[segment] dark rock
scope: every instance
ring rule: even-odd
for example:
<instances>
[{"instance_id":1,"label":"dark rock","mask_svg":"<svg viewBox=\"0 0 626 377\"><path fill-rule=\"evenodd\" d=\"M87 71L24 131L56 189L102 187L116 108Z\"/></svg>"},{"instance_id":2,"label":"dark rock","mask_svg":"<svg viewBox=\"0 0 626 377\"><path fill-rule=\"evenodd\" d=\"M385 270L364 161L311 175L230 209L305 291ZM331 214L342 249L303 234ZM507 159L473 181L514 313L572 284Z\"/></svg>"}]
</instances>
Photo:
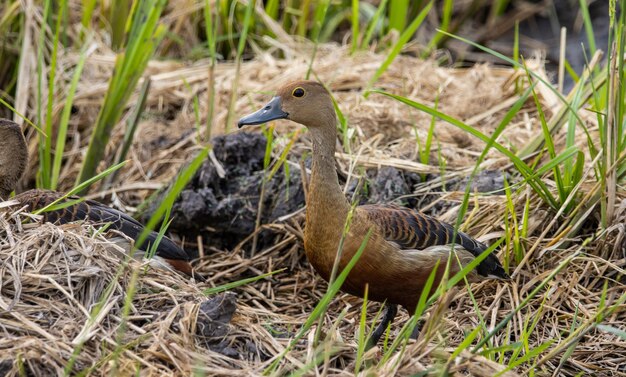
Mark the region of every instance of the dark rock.
<instances>
[{"instance_id":1,"label":"dark rock","mask_svg":"<svg viewBox=\"0 0 626 377\"><path fill-rule=\"evenodd\" d=\"M232 292L226 292L207 300L201 304L198 315L196 328L199 335L208 338L223 338L228 334L229 324L236 310L237 300L237 295Z\"/></svg>"},{"instance_id":2,"label":"dark rock","mask_svg":"<svg viewBox=\"0 0 626 377\"><path fill-rule=\"evenodd\" d=\"M237 300L237 295L232 292L226 292L203 302L200 306L197 318L196 331L198 336L204 340L206 346L213 351L232 358L239 358L240 354L232 345L230 341L225 339L229 332L230 322L236 310Z\"/></svg>"},{"instance_id":3,"label":"dark rock","mask_svg":"<svg viewBox=\"0 0 626 377\"><path fill-rule=\"evenodd\" d=\"M368 169L366 174L367 178L360 188L359 195L359 203L362 204L388 203L393 201L400 205L415 206L415 198L408 197L398 201L399 198L412 195L414 186L422 180L418 174L411 172L406 172L393 167L386 166L379 169ZM347 194L349 201L358 185L357 180L353 180L348 184Z\"/></svg>"},{"instance_id":4,"label":"dark rock","mask_svg":"<svg viewBox=\"0 0 626 377\"><path fill-rule=\"evenodd\" d=\"M232 358L237 359L241 356L237 350L230 346L230 342L225 341L214 344L210 344L209 347L212 351L217 352L223 355Z\"/></svg>"},{"instance_id":5,"label":"dark rock","mask_svg":"<svg viewBox=\"0 0 626 377\"><path fill-rule=\"evenodd\" d=\"M266 180L261 224L271 223L280 217L295 211L304 205L304 193L301 182L301 176L297 167L291 167L291 174L287 177L282 168L270 179L266 178L268 174L263 168L267 140L262 134L241 132L214 138L214 155L220 166L216 166L212 159L207 159L173 205L171 230L184 235L190 235L193 240L200 233L211 246L219 248L232 248L255 230L263 181ZM164 189L152 199L140 217L147 222L167 193ZM273 242L273 237L266 235L259 238L259 249ZM223 168L223 177L219 173L219 168Z\"/></svg>"},{"instance_id":6,"label":"dark rock","mask_svg":"<svg viewBox=\"0 0 626 377\"><path fill-rule=\"evenodd\" d=\"M269 355L258 348L256 344L250 341L246 341L245 348L248 354L247 360L252 360L257 359L261 361L266 361L270 359L270 355Z\"/></svg>"},{"instance_id":7,"label":"dark rock","mask_svg":"<svg viewBox=\"0 0 626 377\"><path fill-rule=\"evenodd\" d=\"M13 366L13 360L6 359L0 361L0 376L6 376L12 370Z\"/></svg>"},{"instance_id":8,"label":"dark rock","mask_svg":"<svg viewBox=\"0 0 626 377\"><path fill-rule=\"evenodd\" d=\"M477 173L471 183L470 192L476 192L494 194L503 194L505 176L510 182L510 177L499 170L485 170ZM469 176L455 183L451 183L448 188L460 191L464 191L469 181Z\"/></svg>"},{"instance_id":9,"label":"dark rock","mask_svg":"<svg viewBox=\"0 0 626 377\"><path fill-rule=\"evenodd\" d=\"M409 172L405 172L393 167L382 167L380 170L373 170L375 175L371 181L370 188L369 203L385 203L393 201L400 197L412 194L414 186L420 182L420 178L417 174Z\"/></svg>"}]
</instances>

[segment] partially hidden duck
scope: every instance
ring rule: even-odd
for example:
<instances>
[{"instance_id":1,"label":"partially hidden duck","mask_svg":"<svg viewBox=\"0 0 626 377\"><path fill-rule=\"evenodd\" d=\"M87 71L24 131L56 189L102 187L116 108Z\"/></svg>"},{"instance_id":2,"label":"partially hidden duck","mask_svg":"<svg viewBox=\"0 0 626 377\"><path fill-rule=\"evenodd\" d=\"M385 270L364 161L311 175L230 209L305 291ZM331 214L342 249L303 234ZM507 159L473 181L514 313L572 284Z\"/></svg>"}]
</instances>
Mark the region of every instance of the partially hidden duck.
<instances>
[{"instance_id":1,"label":"partially hidden duck","mask_svg":"<svg viewBox=\"0 0 626 377\"><path fill-rule=\"evenodd\" d=\"M9 199L17 201L23 206L27 206L29 211L34 211L45 207L63 197L62 193L46 190L33 190L27 191L10 198L10 194L15 188L26 168L28 160L28 153L27 146L19 125L9 120L0 119L0 201ZM61 209L41 213L44 222L63 224L78 221L88 221L101 225L110 224L109 229L115 229L136 241L144 229L143 225L131 217L124 213L92 200L85 200ZM152 261L154 265L169 268L193 277L193 271L189 254L167 237L162 237ZM139 245L139 251L143 252L158 240L158 234L152 230L143 245ZM70 201L78 198L69 196ZM202 280L200 276L194 276Z\"/></svg>"},{"instance_id":2,"label":"partially hidden duck","mask_svg":"<svg viewBox=\"0 0 626 377\"><path fill-rule=\"evenodd\" d=\"M438 262L434 287L438 285L443 276L453 243L458 258L463 266L486 250L486 246L462 232L458 232L454 239L454 227L412 209L388 204L356 206L344 243L338 270L343 270L362 244L367 234L371 232L363 252L340 289L353 295L363 297L367 285L369 299L385 303L386 309L382 321L372 334L368 345L374 345L395 317L398 304L413 315L426 282ZM351 206L339 185L334 156L337 137L336 132L337 119L330 93L320 83L312 81L297 81L281 87L276 95L261 109L240 119L237 126L255 125L278 119L288 119L306 126L309 130L312 141L312 161L311 174L306 204L306 222L304 234L304 246L307 258L314 268L325 280L329 280L344 228ZM470 282L488 278L507 279L507 275L496 256L488 255L467 277ZM449 276L454 276L461 268L455 256L450 263Z\"/></svg>"}]
</instances>

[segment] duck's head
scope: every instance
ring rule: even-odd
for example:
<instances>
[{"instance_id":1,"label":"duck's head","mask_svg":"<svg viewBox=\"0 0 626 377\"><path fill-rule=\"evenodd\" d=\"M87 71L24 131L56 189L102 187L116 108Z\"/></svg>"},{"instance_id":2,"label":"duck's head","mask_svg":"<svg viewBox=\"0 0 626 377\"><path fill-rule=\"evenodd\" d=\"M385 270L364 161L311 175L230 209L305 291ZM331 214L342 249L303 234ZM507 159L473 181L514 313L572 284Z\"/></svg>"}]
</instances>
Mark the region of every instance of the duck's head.
<instances>
[{"instance_id":1,"label":"duck's head","mask_svg":"<svg viewBox=\"0 0 626 377\"><path fill-rule=\"evenodd\" d=\"M25 140L19 125L9 120L0 118L0 199L7 199L12 191L16 188L17 183L24 173L28 160L28 152Z\"/></svg>"},{"instance_id":2,"label":"duck's head","mask_svg":"<svg viewBox=\"0 0 626 377\"><path fill-rule=\"evenodd\" d=\"M331 95L322 84L314 81L297 81L285 85L279 89L276 95L261 109L240 119L237 126L240 128L246 125L256 125L261 124L278 119L288 119L306 126L309 128L330 127L334 130L336 123L336 116Z\"/></svg>"}]
</instances>

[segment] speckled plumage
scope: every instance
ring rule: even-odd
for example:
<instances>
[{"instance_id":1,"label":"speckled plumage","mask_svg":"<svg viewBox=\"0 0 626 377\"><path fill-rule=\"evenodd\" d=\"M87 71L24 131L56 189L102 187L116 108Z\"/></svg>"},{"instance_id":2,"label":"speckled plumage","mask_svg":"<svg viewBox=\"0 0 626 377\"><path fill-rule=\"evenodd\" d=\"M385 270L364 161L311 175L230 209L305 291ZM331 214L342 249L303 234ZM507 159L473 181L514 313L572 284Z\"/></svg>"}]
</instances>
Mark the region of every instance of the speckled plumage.
<instances>
[{"instance_id":1,"label":"speckled plumage","mask_svg":"<svg viewBox=\"0 0 626 377\"><path fill-rule=\"evenodd\" d=\"M462 247L476 257L486 250L487 246L460 231L454 234L454 229L451 225L412 209L391 204L379 204L377 205L363 205L358 208L365 212L370 221L376 223L386 239L397 244L399 249L414 249L419 250L434 246L456 244ZM492 276L506 279L506 274L497 258L491 253L477 266L477 272L481 275L487 277Z\"/></svg>"},{"instance_id":2,"label":"speckled plumage","mask_svg":"<svg viewBox=\"0 0 626 377\"><path fill-rule=\"evenodd\" d=\"M131 217L124 213L92 200L78 201L79 197L69 197L57 203L74 202L65 208L42 212L43 221L58 224L62 224L80 221L88 221L97 225L109 225L109 229L113 229L120 232L136 241L144 229L143 225ZM8 199L9 194L14 190L17 182L23 174L28 157L25 141L18 125L8 120L0 119L0 199ZM154 254L174 269L192 276L191 258L186 252L167 237L162 237ZM49 205L63 197L62 193L46 190L30 190L14 196L11 200L16 200L23 206L28 206L29 211L39 210ZM148 235L143 245L135 245L140 250L146 250L157 241L158 233L151 231Z\"/></svg>"}]
</instances>

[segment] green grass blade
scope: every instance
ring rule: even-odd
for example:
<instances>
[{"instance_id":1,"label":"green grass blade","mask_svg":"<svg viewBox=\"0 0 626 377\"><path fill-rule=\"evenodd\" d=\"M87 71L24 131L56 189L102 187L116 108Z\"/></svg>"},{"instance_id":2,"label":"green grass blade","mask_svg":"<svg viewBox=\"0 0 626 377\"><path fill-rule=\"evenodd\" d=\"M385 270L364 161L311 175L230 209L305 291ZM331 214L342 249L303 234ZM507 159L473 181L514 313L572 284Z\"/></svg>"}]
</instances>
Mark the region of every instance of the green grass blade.
<instances>
[{"instance_id":1,"label":"green grass blade","mask_svg":"<svg viewBox=\"0 0 626 377\"><path fill-rule=\"evenodd\" d=\"M302 0L300 8L300 15L297 26L297 35L305 38L308 24L309 13L311 6L311 0Z\"/></svg>"},{"instance_id":2,"label":"green grass blade","mask_svg":"<svg viewBox=\"0 0 626 377\"><path fill-rule=\"evenodd\" d=\"M589 46L589 50L592 55L596 50L596 46L595 37L593 29L593 26L589 12L588 6L586 0L579 0L581 15L582 13L583 22L585 29L587 39Z\"/></svg>"},{"instance_id":3,"label":"green grass blade","mask_svg":"<svg viewBox=\"0 0 626 377\"><path fill-rule=\"evenodd\" d=\"M203 148L185 169L182 170L180 174L176 179L173 185L169 189L167 194L154 212L153 214L138 237L134 248L140 248L144 243L147 237L150 233L162 219L164 215L172 206L180 193L194 176L198 169L206 159L209 152L209 148Z\"/></svg>"},{"instance_id":4,"label":"green grass blade","mask_svg":"<svg viewBox=\"0 0 626 377\"><path fill-rule=\"evenodd\" d=\"M326 18L327 12L330 4L330 0L322 0L316 7L314 15L314 25L311 34L311 38L314 43L314 46L311 58L310 58L306 76L307 77L304 78L308 80L312 71L312 67L316 56L319 43L319 38L322 27Z\"/></svg>"},{"instance_id":5,"label":"green grass blade","mask_svg":"<svg viewBox=\"0 0 626 377\"><path fill-rule=\"evenodd\" d=\"M442 17L441 22L439 28L445 31L449 31L450 23L452 17L454 0L444 0L442 13ZM433 38L430 41L427 48L422 55L423 58L426 58L431 52L439 47L441 42L445 36L443 33L437 32Z\"/></svg>"},{"instance_id":6,"label":"green grass blade","mask_svg":"<svg viewBox=\"0 0 626 377\"><path fill-rule=\"evenodd\" d=\"M234 289L235 288L255 282L277 274L286 270L285 268L280 269L256 276L239 280L215 287L209 288L202 291L206 295L211 295Z\"/></svg>"},{"instance_id":7,"label":"green grass blade","mask_svg":"<svg viewBox=\"0 0 626 377\"><path fill-rule=\"evenodd\" d=\"M96 0L83 0L82 4L83 6L83 11L81 19L82 30L81 31L81 40L83 40L86 31L91 30L91 21L96 4Z\"/></svg>"},{"instance_id":8,"label":"green grass blade","mask_svg":"<svg viewBox=\"0 0 626 377\"><path fill-rule=\"evenodd\" d=\"M125 160L132 145L137 128L145 107L152 80L148 77L144 81L139 92L138 101L132 113L128 118L126 124L126 130L124 134L123 144L117 155L116 163L120 163ZM116 179L119 171L114 171L106 180L105 187L109 188Z\"/></svg>"},{"instance_id":9,"label":"green grass blade","mask_svg":"<svg viewBox=\"0 0 626 377\"><path fill-rule=\"evenodd\" d=\"M82 51L79 58L68 92L63 110L61 116L55 148L54 159L52 167L50 190L57 190L58 181L60 174L67 133L74 97L84 66L87 57L95 50L95 45Z\"/></svg>"},{"instance_id":10,"label":"green grass blade","mask_svg":"<svg viewBox=\"0 0 626 377\"><path fill-rule=\"evenodd\" d=\"M124 162L108 168L99 174L93 177L88 180L83 182L72 189L59 198L48 205L44 207L34 211L31 213L38 214L45 212L57 210L65 208L76 203L80 202L84 200L84 198L73 199L73 201L66 201L67 198L85 189L94 183L105 177L124 166L126 164L126 160Z\"/></svg>"},{"instance_id":11,"label":"green grass blade","mask_svg":"<svg viewBox=\"0 0 626 377\"><path fill-rule=\"evenodd\" d=\"M210 141L212 134L213 122L215 107L215 67L217 63L217 40L219 24L219 13L220 1L215 2L216 7L215 12L212 9L210 0L205 0L204 13L205 26L208 49L211 63L209 68L208 89L208 101L206 121L206 141Z\"/></svg>"},{"instance_id":12,"label":"green grass blade","mask_svg":"<svg viewBox=\"0 0 626 377\"><path fill-rule=\"evenodd\" d=\"M433 1L430 1L427 5L410 24L407 29L403 31L398 40L389 53L388 51L387 57L375 73L368 83L365 96L367 97L369 90L382 74L386 71L405 45L421 25L433 6ZM394 2L392 1L392 6Z\"/></svg>"},{"instance_id":13,"label":"green grass blade","mask_svg":"<svg viewBox=\"0 0 626 377\"><path fill-rule=\"evenodd\" d=\"M132 19L128 36L126 51L117 56L113 77L110 82L103 105L99 113L94 130L91 137L86 156L76 182L84 181L95 175L98 165L103 157L107 143L114 127L118 122L126 105L150 58L164 36L166 30L164 26L159 24L159 18L167 0L142 0L133 7Z\"/></svg>"},{"instance_id":14,"label":"green grass blade","mask_svg":"<svg viewBox=\"0 0 626 377\"><path fill-rule=\"evenodd\" d=\"M44 131L24 115L19 112L10 104L4 100L0 97L0 104L1 104L7 108L13 113L17 115L21 118L28 124L32 127L39 133L41 137L47 137L47 136Z\"/></svg>"},{"instance_id":15,"label":"green grass blade","mask_svg":"<svg viewBox=\"0 0 626 377\"><path fill-rule=\"evenodd\" d=\"M111 39L111 48L116 51L121 49L123 47L125 35L125 30L131 7L131 4L129 0L118 0L111 2L110 9Z\"/></svg>"},{"instance_id":16,"label":"green grass blade","mask_svg":"<svg viewBox=\"0 0 626 377\"><path fill-rule=\"evenodd\" d=\"M562 270L574 259L580 255L582 248L586 243L585 241L580 249L566 258L544 279L520 302L504 319L499 322L489 334L479 341L472 351L473 353L477 352L498 332L521 310L553 279Z\"/></svg>"},{"instance_id":17,"label":"green grass blade","mask_svg":"<svg viewBox=\"0 0 626 377\"><path fill-rule=\"evenodd\" d=\"M268 0L265 7L265 11L273 20L277 20L278 19L279 1L280 0Z\"/></svg>"},{"instance_id":18,"label":"green grass blade","mask_svg":"<svg viewBox=\"0 0 626 377\"><path fill-rule=\"evenodd\" d=\"M409 0L391 0L389 11L389 30L395 29L399 32L404 32L406 24L406 20L409 8Z\"/></svg>"},{"instance_id":19,"label":"green grass blade","mask_svg":"<svg viewBox=\"0 0 626 377\"><path fill-rule=\"evenodd\" d=\"M355 363L355 369L354 373L357 375L361 367L363 356L366 350L365 344L366 334L367 311L368 295L369 286L367 284L364 291L363 302L361 306L361 311L359 323L358 336L357 342L358 345Z\"/></svg>"},{"instance_id":20,"label":"green grass blade","mask_svg":"<svg viewBox=\"0 0 626 377\"><path fill-rule=\"evenodd\" d=\"M55 91L56 71L58 60L58 53L59 39L61 28L61 23L66 5L66 0L61 0L59 7L59 13L56 20L55 32L53 42L53 47L49 70L48 91L45 126L45 133L49 136L42 140L44 144L39 167L40 171L41 184L43 188L51 189L51 185L52 169L52 145L53 125L53 108L55 97Z\"/></svg>"},{"instance_id":21,"label":"green grass blade","mask_svg":"<svg viewBox=\"0 0 626 377\"><path fill-rule=\"evenodd\" d=\"M490 143L490 138L474 128L460 121L445 114L435 110L427 106L397 95L392 94L379 90L372 90L372 92L385 95L431 115L434 115L443 120L478 138L486 143ZM515 166L518 171L526 178L532 177L533 170L517 156L499 143L493 141L493 147L509 159ZM538 194L550 193L548 187L539 179L529 179L529 183ZM558 208L558 203L550 196L546 196L542 197L548 204L554 208Z\"/></svg>"},{"instance_id":22,"label":"green grass blade","mask_svg":"<svg viewBox=\"0 0 626 377\"><path fill-rule=\"evenodd\" d=\"M359 38L359 0L352 0L352 9L351 18L352 34L351 49L351 53L353 53L357 50Z\"/></svg>"},{"instance_id":23,"label":"green grass blade","mask_svg":"<svg viewBox=\"0 0 626 377\"><path fill-rule=\"evenodd\" d=\"M361 42L360 47L364 48L368 47L376 29L382 30L384 26L382 26L384 19L383 15L385 11L388 0L382 0L379 5L370 22L366 32L365 36Z\"/></svg>"},{"instance_id":24,"label":"green grass blade","mask_svg":"<svg viewBox=\"0 0 626 377\"><path fill-rule=\"evenodd\" d=\"M253 19L252 16L255 3L255 0L250 0L247 4L244 17L243 28L238 43L236 59L235 76L233 82L233 86L229 103L225 127L227 132L229 131L233 120L234 107L238 93L237 92L241 66L241 58L245 48L249 29L250 29L250 25Z\"/></svg>"}]
</instances>

